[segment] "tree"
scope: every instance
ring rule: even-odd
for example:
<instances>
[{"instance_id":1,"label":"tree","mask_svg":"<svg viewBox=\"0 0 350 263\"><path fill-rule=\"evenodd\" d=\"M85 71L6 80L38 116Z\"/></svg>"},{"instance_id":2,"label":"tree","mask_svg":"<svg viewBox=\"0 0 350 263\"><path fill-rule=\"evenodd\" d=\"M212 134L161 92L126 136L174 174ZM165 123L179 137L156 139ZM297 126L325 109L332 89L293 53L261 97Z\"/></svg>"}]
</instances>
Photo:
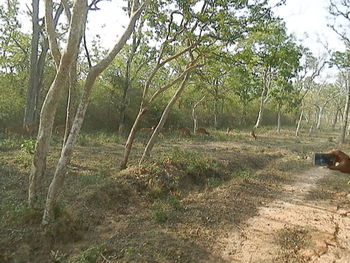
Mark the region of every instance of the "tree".
<instances>
[{"instance_id":1,"label":"tree","mask_svg":"<svg viewBox=\"0 0 350 263\"><path fill-rule=\"evenodd\" d=\"M77 57L79 47L86 25L88 9L96 5L99 1L93 1L89 6L86 0L76 0L73 5L66 47L63 52L59 49L58 40L55 32L52 14L53 12L53 4L51 0L45 1L45 20L46 28L49 38L51 52L58 70L45 99L41 112L39 129L30 177L29 194L29 202L30 206L35 207L38 203L38 190L41 180L45 173L47 155L52 132L53 123L59 97L62 89L67 82L71 66ZM61 155L55 170L54 176L48 191L43 219L43 224L47 224L53 220L53 210L55 206L59 192L63 184L66 167L70 160L77 137L80 131L88 103L90 93L96 79L100 74L111 62L125 44L131 34L136 22L146 4L139 5L139 1L133 1L133 12L128 25L116 44L104 58L90 69L86 78L83 92L77 112L68 138L62 149Z\"/></svg>"},{"instance_id":2,"label":"tree","mask_svg":"<svg viewBox=\"0 0 350 263\"><path fill-rule=\"evenodd\" d=\"M348 49L346 52L343 52L337 51L332 54L331 60L330 62L332 66L334 65L339 69L340 73L341 84L339 85L343 85L345 89L346 96L345 103L343 111L343 120L341 126L341 131L339 137L339 142L344 144L346 135L346 131L348 127L348 123L350 104L350 58L349 56L350 54Z\"/></svg>"},{"instance_id":3,"label":"tree","mask_svg":"<svg viewBox=\"0 0 350 263\"><path fill-rule=\"evenodd\" d=\"M277 83L282 81L287 82L296 75L299 67L300 49L294 42L291 36L287 35L285 25L278 19L272 19L256 27L256 29L251 32L245 40L241 42L237 48L237 50L247 54L240 56L243 58L248 59L249 63L253 65L255 71L261 82L259 104L259 111L254 128L258 128L262 120L265 104L271 99L272 89L276 88Z\"/></svg>"},{"instance_id":4,"label":"tree","mask_svg":"<svg viewBox=\"0 0 350 263\"><path fill-rule=\"evenodd\" d=\"M155 99L183 78L190 71L197 66L188 68L184 71L178 70L178 67L170 68L171 75L151 94L151 87L154 83L156 75L170 65L178 65L175 61L182 60L184 56L187 52L192 52L201 46L208 47L218 42L227 47L232 45L239 39L255 24L265 16L270 11L266 6L266 1L257 1L255 5L250 5L246 2L234 1L222 1L218 2L208 1L201 2L201 9L198 8L197 2L175 1L173 5L169 5L168 0L158 4L148 16L150 17L149 23L152 27L153 32L157 32L155 37L160 42L158 46L155 65L149 74L148 78L145 82L142 99L139 112L136 118L125 145L124 158L121 165L122 170L126 168L127 163L140 121L152 105ZM202 53L205 58L213 53L209 52L208 54ZM239 11L244 9L244 13Z\"/></svg>"},{"instance_id":5,"label":"tree","mask_svg":"<svg viewBox=\"0 0 350 263\"><path fill-rule=\"evenodd\" d=\"M29 82L28 80L27 98L23 122L23 127L25 128L36 123L37 119L39 103L39 96L42 84L42 79L44 70L45 62L49 47L49 45L47 37L44 37L41 44L41 53L39 49L40 40L40 36L44 36L43 30L44 26L40 25L39 12L39 0L32 0L32 10L31 15L32 25L31 46L30 59ZM56 12L53 22L55 27L57 26L59 18L63 10L63 6L59 5Z\"/></svg>"},{"instance_id":6,"label":"tree","mask_svg":"<svg viewBox=\"0 0 350 263\"><path fill-rule=\"evenodd\" d=\"M304 100L307 95L313 88L315 84L315 80L320 74L324 68L326 64L326 59L322 57L318 58L314 57L308 49L305 49L303 56L303 63L301 66L302 69L299 73L294 83L296 91L299 93L296 103L297 106L299 104L300 112L296 127L295 136L298 137L302 121L304 117L304 104L305 104Z\"/></svg>"}]
</instances>

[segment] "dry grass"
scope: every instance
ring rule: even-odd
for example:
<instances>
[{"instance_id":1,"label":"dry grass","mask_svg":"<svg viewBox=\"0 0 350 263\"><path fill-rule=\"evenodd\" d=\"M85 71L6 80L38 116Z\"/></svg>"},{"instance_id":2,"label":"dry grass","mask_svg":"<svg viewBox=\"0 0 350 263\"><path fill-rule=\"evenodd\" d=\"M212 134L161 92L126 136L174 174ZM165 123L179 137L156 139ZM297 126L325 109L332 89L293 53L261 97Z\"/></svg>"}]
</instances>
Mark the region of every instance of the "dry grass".
<instances>
[{"instance_id":1,"label":"dry grass","mask_svg":"<svg viewBox=\"0 0 350 263\"><path fill-rule=\"evenodd\" d=\"M121 139L114 136L85 134L81 138L69 168L64 190L57 211L57 223L44 233L40 225L41 211L31 211L26 208L26 193L31 154L20 149L21 139L2 137L1 148L7 150L0 153L0 222L0 262L6 262L87 262L102 262L103 257L111 262L196 262L209 259L213 262L223 262L212 246L218 235L224 234L232 225L239 226L256 213L258 207L263 203L269 203L279 196L282 185L293 181L293 173L311 166L310 161L313 152L330 150L336 146L327 139L334 134L325 133L312 137L293 138L293 131L286 130L280 135L271 130L260 131L257 141L251 139L248 132L236 130L228 135L223 131L210 131L210 136L195 136L191 138L179 138L174 135L164 135L154 150L153 159L142 166L135 165L120 173L119 168L123 149ZM50 153L47 177L44 184L48 185L52 176L52 170L59 154L59 140L57 140ZM144 140L137 140L131 156L131 164L136 164L143 148ZM301 245L303 238L294 230L283 234L290 240ZM327 195L317 194L315 198L328 198ZM325 193L336 190L336 183L331 190L325 189ZM42 197L46 196L43 190Z\"/></svg>"}]
</instances>

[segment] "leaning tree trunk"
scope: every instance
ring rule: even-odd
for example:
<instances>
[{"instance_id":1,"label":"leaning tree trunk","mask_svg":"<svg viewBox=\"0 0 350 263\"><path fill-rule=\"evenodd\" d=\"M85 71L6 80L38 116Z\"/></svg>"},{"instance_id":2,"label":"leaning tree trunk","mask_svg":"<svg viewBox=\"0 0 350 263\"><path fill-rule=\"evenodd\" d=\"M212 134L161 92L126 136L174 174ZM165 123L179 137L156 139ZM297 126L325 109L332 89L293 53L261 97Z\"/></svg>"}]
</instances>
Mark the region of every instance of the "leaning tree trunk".
<instances>
[{"instance_id":1,"label":"leaning tree trunk","mask_svg":"<svg viewBox=\"0 0 350 263\"><path fill-rule=\"evenodd\" d=\"M153 148L157 138L166 121L167 118L172 107L174 105L181 95L183 91L186 86L186 83L188 79L189 75L189 73L187 73L184 78L180 85L180 86L171 99L167 105L163 113L159 122L152 135L146 146L143 154L140 160L139 164L143 164L142 163L145 159L149 158L151 152Z\"/></svg>"},{"instance_id":2,"label":"leaning tree trunk","mask_svg":"<svg viewBox=\"0 0 350 263\"><path fill-rule=\"evenodd\" d=\"M265 90L266 88L264 87L263 91L260 98L259 110L257 119L255 124L254 129L259 127L261 123L263 117L263 113L265 104Z\"/></svg>"},{"instance_id":3,"label":"leaning tree trunk","mask_svg":"<svg viewBox=\"0 0 350 263\"><path fill-rule=\"evenodd\" d=\"M120 167L122 169L126 169L128 160L130 155L131 150L134 140L135 140L138 127L143 115L146 113L147 109L148 108L144 107L141 106L138 114L131 129L127 140L125 146L124 155L123 160Z\"/></svg>"},{"instance_id":4,"label":"leaning tree trunk","mask_svg":"<svg viewBox=\"0 0 350 263\"><path fill-rule=\"evenodd\" d=\"M51 46L51 50L55 60L56 65L58 65L56 75L53 82L50 87L42 107L40 118L40 122L35 150L29 182L29 188L28 199L30 207L37 207L39 199L38 197L40 185L46 169L46 160L52 133L53 124L62 88L64 87L67 82L70 67L79 49L79 42L86 20L88 7L86 0L77 0L74 4L70 30L67 43L67 47L61 56L55 37L52 16L52 1L46 1L46 14L45 14L47 30L49 34Z\"/></svg>"},{"instance_id":5,"label":"leaning tree trunk","mask_svg":"<svg viewBox=\"0 0 350 263\"><path fill-rule=\"evenodd\" d=\"M70 69L68 85L68 95L67 99L66 116L65 131L64 133L63 144L65 144L67 140L69 135L69 131L70 131L73 124L75 113L76 112L77 94L78 79L77 74L77 58L78 60L77 56L75 60L72 64Z\"/></svg>"},{"instance_id":6,"label":"leaning tree trunk","mask_svg":"<svg viewBox=\"0 0 350 263\"><path fill-rule=\"evenodd\" d=\"M299 132L300 130L301 124L303 117L304 113L304 109L302 109L299 117L295 133L296 138L297 137L299 136Z\"/></svg>"}]
</instances>

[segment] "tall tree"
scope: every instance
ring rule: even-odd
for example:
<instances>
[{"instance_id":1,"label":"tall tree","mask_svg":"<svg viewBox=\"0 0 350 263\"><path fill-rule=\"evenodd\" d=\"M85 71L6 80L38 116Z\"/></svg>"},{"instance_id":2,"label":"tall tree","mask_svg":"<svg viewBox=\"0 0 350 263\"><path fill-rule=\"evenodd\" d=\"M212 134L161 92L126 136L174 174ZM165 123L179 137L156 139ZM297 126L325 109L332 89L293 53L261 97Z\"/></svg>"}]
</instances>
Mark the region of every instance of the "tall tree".
<instances>
[{"instance_id":1,"label":"tall tree","mask_svg":"<svg viewBox=\"0 0 350 263\"><path fill-rule=\"evenodd\" d=\"M43 219L43 224L49 224L53 219L53 212L61 189L63 184L66 172L66 168L70 161L76 141L80 131L84 119L88 104L91 91L97 78L112 62L115 57L124 46L132 33L135 27L136 22L140 16L145 7L147 2L140 3L138 0L133 0L131 6L131 13L128 25L124 30L119 39L114 46L103 59L91 67L89 71L84 84L83 91L75 117L68 137L62 149L60 157L57 164L53 178L48 191ZM73 8L71 23L71 30L75 22L75 17L76 13L74 12L75 8ZM83 19L82 26L86 26L86 13L84 17L80 15L80 19ZM87 12L88 7L85 2L86 7L84 13ZM77 36L80 37L83 32Z\"/></svg>"},{"instance_id":2,"label":"tall tree","mask_svg":"<svg viewBox=\"0 0 350 263\"><path fill-rule=\"evenodd\" d=\"M24 115L23 124L23 128L33 125L37 122L39 102L39 96L42 84L42 81L45 64L46 57L48 52L49 46L48 40L43 31L44 25L40 25L39 12L39 0L32 0L32 10L31 14L32 26L31 42L30 63L29 78L27 92L27 97ZM60 4L56 11L53 21L55 27L57 26L59 18L63 10L63 6ZM41 51L39 50L40 42L40 36L43 36L43 40L41 42Z\"/></svg>"}]
</instances>

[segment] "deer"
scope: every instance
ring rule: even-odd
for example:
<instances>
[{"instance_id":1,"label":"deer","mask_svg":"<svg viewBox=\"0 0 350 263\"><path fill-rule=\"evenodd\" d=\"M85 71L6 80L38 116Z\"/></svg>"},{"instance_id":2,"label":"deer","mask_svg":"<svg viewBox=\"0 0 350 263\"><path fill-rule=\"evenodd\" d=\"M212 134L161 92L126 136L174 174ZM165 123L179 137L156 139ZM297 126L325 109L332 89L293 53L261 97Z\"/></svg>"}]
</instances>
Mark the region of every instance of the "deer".
<instances>
[{"instance_id":1,"label":"deer","mask_svg":"<svg viewBox=\"0 0 350 263\"><path fill-rule=\"evenodd\" d=\"M253 140L257 140L257 137L253 129L250 133L250 135L255 139Z\"/></svg>"},{"instance_id":2,"label":"deer","mask_svg":"<svg viewBox=\"0 0 350 263\"><path fill-rule=\"evenodd\" d=\"M57 135L63 135L65 133L66 125L64 124L61 124L57 125L54 129L54 133Z\"/></svg>"},{"instance_id":3,"label":"deer","mask_svg":"<svg viewBox=\"0 0 350 263\"><path fill-rule=\"evenodd\" d=\"M191 134L191 133L190 129L186 127L182 127L177 129L177 133L182 136L189 137L193 136Z\"/></svg>"},{"instance_id":4,"label":"deer","mask_svg":"<svg viewBox=\"0 0 350 263\"><path fill-rule=\"evenodd\" d=\"M227 135L228 134L234 130L234 128L230 127L229 126L226 130Z\"/></svg>"},{"instance_id":5,"label":"deer","mask_svg":"<svg viewBox=\"0 0 350 263\"><path fill-rule=\"evenodd\" d=\"M37 124L33 123L34 124L26 124L24 127L25 134L30 135L32 136L37 134L38 132L38 128Z\"/></svg>"},{"instance_id":6,"label":"deer","mask_svg":"<svg viewBox=\"0 0 350 263\"><path fill-rule=\"evenodd\" d=\"M202 128L197 128L196 131L196 133L200 134L199 133L201 134L210 135L210 134L206 129Z\"/></svg>"},{"instance_id":7,"label":"deer","mask_svg":"<svg viewBox=\"0 0 350 263\"><path fill-rule=\"evenodd\" d=\"M5 130L5 134L10 135L25 135L25 129L24 131L23 127L16 126L12 126L10 127L6 127Z\"/></svg>"},{"instance_id":8,"label":"deer","mask_svg":"<svg viewBox=\"0 0 350 263\"><path fill-rule=\"evenodd\" d=\"M139 131L141 133L149 133L153 131L155 129L152 127L143 127L145 128L140 128Z\"/></svg>"},{"instance_id":9,"label":"deer","mask_svg":"<svg viewBox=\"0 0 350 263\"><path fill-rule=\"evenodd\" d=\"M38 132L38 128L36 124L27 124L23 126L25 127L18 126L14 126L6 127L5 129L5 133L8 135L17 135L21 136L28 135L32 136L36 134Z\"/></svg>"}]
</instances>

